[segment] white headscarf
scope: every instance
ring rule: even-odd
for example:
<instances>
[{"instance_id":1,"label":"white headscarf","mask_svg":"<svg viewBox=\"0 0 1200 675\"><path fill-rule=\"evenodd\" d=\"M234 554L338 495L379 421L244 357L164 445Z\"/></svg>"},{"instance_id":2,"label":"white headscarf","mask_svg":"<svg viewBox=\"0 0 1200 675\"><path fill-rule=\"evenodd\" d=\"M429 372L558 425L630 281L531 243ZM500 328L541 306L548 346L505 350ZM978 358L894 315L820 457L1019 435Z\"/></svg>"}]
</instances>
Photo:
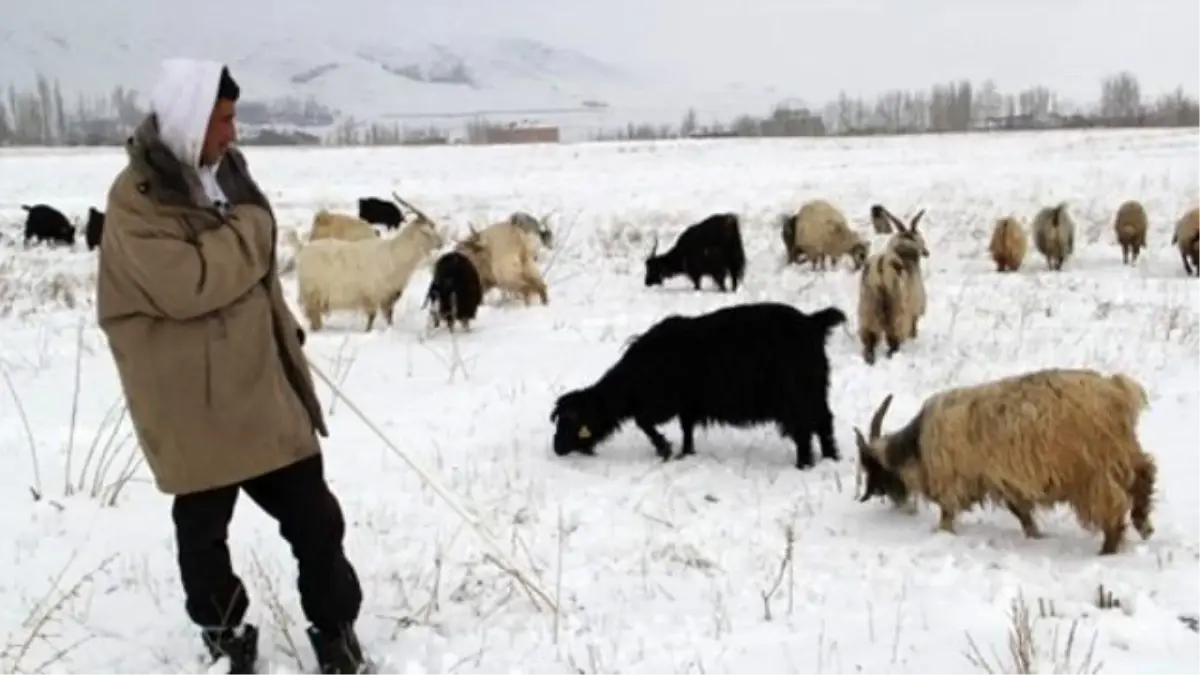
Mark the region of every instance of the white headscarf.
<instances>
[{"instance_id":1,"label":"white headscarf","mask_svg":"<svg viewBox=\"0 0 1200 675\"><path fill-rule=\"evenodd\" d=\"M161 62L158 76L151 94L151 111L157 115L160 139L179 161L189 168L198 169L209 122L215 105L223 64L214 61L180 58L172 58Z\"/></svg>"}]
</instances>

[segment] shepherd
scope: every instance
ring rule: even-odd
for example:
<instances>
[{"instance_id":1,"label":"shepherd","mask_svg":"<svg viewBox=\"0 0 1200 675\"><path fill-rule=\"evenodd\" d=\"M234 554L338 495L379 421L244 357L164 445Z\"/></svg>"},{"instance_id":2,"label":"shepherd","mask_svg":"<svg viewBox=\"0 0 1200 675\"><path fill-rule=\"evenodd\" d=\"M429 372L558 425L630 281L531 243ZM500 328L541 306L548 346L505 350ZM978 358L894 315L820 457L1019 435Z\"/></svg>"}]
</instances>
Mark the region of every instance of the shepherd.
<instances>
[{"instance_id":1,"label":"shepherd","mask_svg":"<svg viewBox=\"0 0 1200 675\"><path fill-rule=\"evenodd\" d=\"M276 222L269 202L248 171L244 156L233 146L239 86L222 63L187 59L164 60L151 96L151 110L126 143L128 162L110 188L97 277L97 314L113 356L136 435L159 490L174 497L172 511L186 609L213 661L228 658L229 673L255 673L258 630L243 620L248 606L246 588L233 570L226 540L238 495L243 492L276 520L298 563L298 590L321 673L364 673L366 665L354 628L363 598L358 576L344 552L345 519L326 481L318 436L329 436L303 348L305 335L285 302L275 268Z\"/></svg>"}]
</instances>

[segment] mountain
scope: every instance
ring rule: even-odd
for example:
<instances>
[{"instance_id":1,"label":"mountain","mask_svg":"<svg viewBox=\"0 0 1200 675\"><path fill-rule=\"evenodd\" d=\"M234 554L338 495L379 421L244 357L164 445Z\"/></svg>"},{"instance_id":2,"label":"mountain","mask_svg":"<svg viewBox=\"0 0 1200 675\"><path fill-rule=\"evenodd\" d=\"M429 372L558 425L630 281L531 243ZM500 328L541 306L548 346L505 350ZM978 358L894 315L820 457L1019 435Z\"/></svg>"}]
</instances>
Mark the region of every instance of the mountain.
<instances>
[{"instance_id":1,"label":"mountain","mask_svg":"<svg viewBox=\"0 0 1200 675\"><path fill-rule=\"evenodd\" d=\"M528 119L592 128L644 121L673 122L701 97L662 74L602 60L580 50L496 28L480 11L487 6L470 0L416 3L403 0L308 0L304 3L279 0L213 0L192 4L162 2L158 0L40 0L36 3L12 3L0 28L0 83L29 87L38 73L59 81L66 98L107 95L118 85L142 91L149 87L157 61L168 56L197 56L224 61L243 85L246 101L314 100L341 118L395 121L418 126L435 122L462 127L463 119L482 112L498 122ZM736 92L738 112L745 112L745 92Z\"/></svg>"}]
</instances>

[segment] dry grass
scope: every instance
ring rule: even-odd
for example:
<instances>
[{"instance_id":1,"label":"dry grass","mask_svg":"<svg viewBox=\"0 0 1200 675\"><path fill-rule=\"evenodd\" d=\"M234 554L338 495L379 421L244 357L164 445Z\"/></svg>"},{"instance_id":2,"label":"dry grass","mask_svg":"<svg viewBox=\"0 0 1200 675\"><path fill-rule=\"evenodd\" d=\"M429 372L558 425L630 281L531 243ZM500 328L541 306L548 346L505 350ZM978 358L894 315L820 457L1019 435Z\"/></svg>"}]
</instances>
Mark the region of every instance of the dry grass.
<instances>
[{"instance_id":1,"label":"dry grass","mask_svg":"<svg viewBox=\"0 0 1200 675\"><path fill-rule=\"evenodd\" d=\"M114 506L125 487L138 471L144 460L134 439L132 429L125 428L126 410L123 397L118 397L109 407L89 442L79 465L75 465L76 443L79 401L82 387L82 359L84 351L84 325L81 321L77 334L72 396L64 455L61 497L67 498L81 493L107 507ZM32 484L28 487L33 501L39 501L48 497L42 475L40 447L21 397L7 369L0 365L0 373L24 431L28 446L31 464Z\"/></svg>"},{"instance_id":2,"label":"dry grass","mask_svg":"<svg viewBox=\"0 0 1200 675\"><path fill-rule=\"evenodd\" d=\"M974 667L990 675L999 673L1028 674L1049 672L1064 675L1071 674L1098 673L1104 664L1095 660L1097 634L1093 634L1083 654L1077 658L1079 619L1072 620L1064 639L1057 624L1054 628L1049 646L1044 646L1036 636L1036 622L1047 617L1035 617L1021 594L1011 602L1006 655L1002 656L992 649L990 658L986 656L972 636L967 634L968 647L964 655Z\"/></svg>"},{"instance_id":3,"label":"dry grass","mask_svg":"<svg viewBox=\"0 0 1200 675\"><path fill-rule=\"evenodd\" d=\"M26 317L55 309L72 310L91 303L93 294L89 290L95 286L95 271L83 274L73 273L60 268L62 263L61 258L36 255L32 250L25 255L5 255L0 251L0 318Z\"/></svg>"},{"instance_id":4,"label":"dry grass","mask_svg":"<svg viewBox=\"0 0 1200 675\"><path fill-rule=\"evenodd\" d=\"M115 554L108 557L68 586L66 580L67 573L75 560L74 554L56 574L46 593L35 602L20 625L20 633L15 632L6 637L4 644L0 649L0 673L40 673L49 670L61 670L61 662L73 652L94 637L91 633L67 643L61 639L59 627L70 622L68 604L84 595L83 590L116 559ZM43 646L49 651L49 655L32 664L29 659Z\"/></svg>"}]
</instances>

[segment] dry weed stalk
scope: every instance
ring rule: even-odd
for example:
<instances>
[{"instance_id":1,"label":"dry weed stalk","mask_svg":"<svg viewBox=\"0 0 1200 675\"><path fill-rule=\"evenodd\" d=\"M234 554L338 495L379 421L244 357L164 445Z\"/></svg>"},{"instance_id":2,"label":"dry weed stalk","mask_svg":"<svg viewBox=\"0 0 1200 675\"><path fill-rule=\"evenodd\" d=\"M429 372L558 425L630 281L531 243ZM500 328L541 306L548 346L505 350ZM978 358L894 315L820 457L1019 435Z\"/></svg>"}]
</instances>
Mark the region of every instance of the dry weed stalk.
<instances>
[{"instance_id":1,"label":"dry weed stalk","mask_svg":"<svg viewBox=\"0 0 1200 675\"><path fill-rule=\"evenodd\" d=\"M1098 635L1094 632L1086 650L1078 663L1073 663L1079 625L1079 618L1071 621L1064 644L1060 639L1059 627L1055 627L1048 653L1043 653L1035 637L1035 619L1022 594L1011 601L1007 646L1007 662L993 648L991 661L987 658L969 632L966 634L968 646L964 656L972 665L988 674L1009 673L1021 675L1031 675L1035 673L1053 672L1057 675L1098 673L1104 664L1095 660L1095 650Z\"/></svg>"},{"instance_id":2,"label":"dry weed stalk","mask_svg":"<svg viewBox=\"0 0 1200 675\"><path fill-rule=\"evenodd\" d=\"M33 475L33 485L29 487L33 501L40 501L44 496L41 479L40 466L35 439L27 413L18 394L7 369L0 365L0 374L3 378L15 406L27 439L31 462L31 468Z\"/></svg>"},{"instance_id":3,"label":"dry weed stalk","mask_svg":"<svg viewBox=\"0 0 1200 675\"><path fill-rule=\"evenodd\" d=\"M794 558L795 530L794 522L784 526L785 545L784 552L777 575L771 587L766 591L761 592L764 608L764 620L769 622L773 620L771 600L783 582L785 575L789 576L790 587L788 595L788 616L794 612Z\"/></svg>"},{"instance_id":4,"label":"dry weed stalk","mask_svg":"<svg viewBox=\"0 0 1200 675\"><path fill-rule=\"evenodd\" d=\"M306 668L300 656L301 652L293 638L290 630L297 622L286 609L281 601L277 586L266 571L257 555L252 552L252 562L255 576L263 591L263 602L270 613L274 624L283 635L284 645L283 651L296 665L299 672L303 672Z\"/></svg>"},{"instance_id":5,"label":"dry weed stalk","mask_svg":"<svg viewBox=\"0 0 1200 675\"><path fill-rule=\"evenodd\" d=\"M77 335L73 393L66 441L62 497L69 497L82 492L107 507L114 506L123 490L137 472L144 460L139 451L131 430L118 438L126 413L123 396L119 396L106 412L92 438L81 467L74 472L75 437L77 433L79 400L81 392L82 357L84 350L83 332L85 327L81 321ZM34 501L39 501L45 497L42 485L37 444L28 417L15 386L6 370L0 368L0 372L14 401L27 438L32 462L33 484L29 490ZM114 472L119 460L123 460ZM114 411L118 411L114 421Z\"/></svg>"},{"instance_id":6,"label":"dry weed stalk","mask_svg":"<svg viewBox=\"0 0 1200 675\"><path fill-rule=\"evenodd\" d=\"M51 642L48 629L66 610L68 601L80 597L82 589L89 584L116 559L116 553L106 557L95 567L81 576L66 590L62 591L65 576L78 555L77 549L54 577L48 591L31 607L20 627L27 631L22 638L14 642L10 635L0 653L0 673L42 672L65 659L69 654L95 636L88 635L77 640L64 647L56 647ZM47 659L31 668L22 665L34 645L39 642L50 644L54 651Z\"/></svg>"},{"instance_id":7,"label":"dry weed stalk","mask_svg":"<svg viewBox=\"0 0 1200 675\"><path fill-rule=\"evenodd\" d=\"M553 625L553 642L556 648L556 657L561 660L560 635L561 631L561 600L563 565L565 546L566 529L564 525L563 511L560 504L557 511L557 551L555 585L555 603Z\"/></svg>"},{"instance_id":8,"label":"dry weed stalk","mask_svg":"<svg viewBox=\"0 0 1200 675\"><path fill-rule=\"evenodd\" d=\"M456 374L461 373L464 381L470 380L470 373L467 367L467 360L463 358L459 346L457 333L450 331L450 354L448 358L431 347L423 339L418 342L439 360L447 369L449 383L454 383ZM474 361L475 357L471 357L469 361Z\"/></svg>"}]
</instances>

